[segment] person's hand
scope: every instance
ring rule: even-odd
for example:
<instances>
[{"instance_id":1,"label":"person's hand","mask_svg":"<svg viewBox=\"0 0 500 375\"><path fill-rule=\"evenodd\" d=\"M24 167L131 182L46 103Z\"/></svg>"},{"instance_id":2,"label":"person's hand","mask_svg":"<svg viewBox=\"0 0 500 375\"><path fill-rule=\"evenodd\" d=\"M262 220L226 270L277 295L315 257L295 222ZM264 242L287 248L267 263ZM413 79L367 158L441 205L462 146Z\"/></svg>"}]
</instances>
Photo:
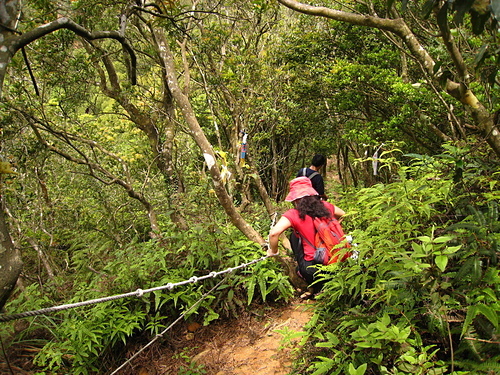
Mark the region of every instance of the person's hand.
<instances>
[{"instance_id":1,"label":"person's hand","mask_svg":"<svg viewBox=\"0 0 500 375\"><path fill-rule=\"evenodd\" d=\"M270 247L267 250L267 254L265 254L269 257L275 256L278 255L278 250L277 252L273 252Z\"/></svg>"},{"instance_id":2,"label":"person's hand","mask_svg":"<svg viewBox=\"0 0 500 375\"><path fill-rule=\"evenodd\" d=\"M266 251L266 256L270 257L278 254L278 250L276 253L272 251L270 246L268 242L264 242L266 243L262 243L261 245Z\"/></svg>"}]
</instances>

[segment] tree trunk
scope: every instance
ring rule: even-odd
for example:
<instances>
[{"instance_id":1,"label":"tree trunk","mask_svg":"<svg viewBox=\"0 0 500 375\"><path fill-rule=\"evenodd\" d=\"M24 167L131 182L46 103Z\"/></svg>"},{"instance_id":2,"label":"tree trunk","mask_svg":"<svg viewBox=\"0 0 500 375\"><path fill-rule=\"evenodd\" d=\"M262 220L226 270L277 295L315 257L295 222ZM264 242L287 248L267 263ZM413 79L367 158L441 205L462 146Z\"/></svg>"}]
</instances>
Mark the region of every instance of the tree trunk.
<instances>
[{"instance_id":1,"label":"tree trunk","mask_svg":"<svg viewBox=\"0 0 500 375\"><path fill-rule=\"evenodd\" d=\"M220 202L231 221L237 228L251 240L261 244L265 242L260 234L251 227L242 217L236 209L225 188L216 161L216 157L211 145L200 126L197 120L188 98L182 91L178 84L173 57L167 42L163 34L158 32L154 35L158 42L161 56L164 61L168 83L171 92L174 99L180 108L186 122L190 130L191 135L197 144L203 154L206 163L211 175L215 192Z\"/></svg>"},{"instance_id":2,"label":"tree trunk","mask_svg":"<svg viewBox=\"0 0 500 375\"><path fill-rule=\"evenodd\" d=\"M21 255L19 249L15 248L11 239L7 223L5 219L3 196L0 196L0 310L2 309L14 287L22 269L22 264Z\"/></svg>"},{"instance_id":3,"label":"tree trunk","mask_svg":"<svg viewBox=\"0 0 500 375\"><path fill-rule=\"evenodd\" d=\"M276 211L272 203L266 188L259 174L254 166L252 166L252 176L260 196L264 204L269 215L273 215Z\"/></svg>"}]
</instances>

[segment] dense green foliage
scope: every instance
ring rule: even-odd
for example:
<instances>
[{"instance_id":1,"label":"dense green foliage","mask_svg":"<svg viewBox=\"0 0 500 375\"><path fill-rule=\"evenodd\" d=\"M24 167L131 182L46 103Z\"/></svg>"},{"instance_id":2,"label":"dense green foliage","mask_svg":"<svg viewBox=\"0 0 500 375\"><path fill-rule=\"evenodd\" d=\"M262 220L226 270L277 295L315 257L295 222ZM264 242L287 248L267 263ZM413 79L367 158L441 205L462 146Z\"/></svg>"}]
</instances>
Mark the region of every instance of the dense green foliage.
<instances>
[{"instance_id":1,"label":"dense green foliage","mask_svg":"<svg viewBox=\"0 0 500 375\"><path fill-rule=\"evenodd\" d=\"M204 159L185 118L173 104L156 36L164 35L174 55L178 77L206 137L213 146L229 197L251 226L265 238L271 223L255 183L259 178L272 201L280 202L286 193L288 181L318 151L330 157L329 171L339 176L341 187L328 180L329 194L338 193L338 205L347 211L344 228L356 237L358 258L325 268L326 287L317 304L317 313L303 337L306 344L296 363L297 374L436 374L498 371L500 294L498 201L499 159L488 150L473 118L463 104L438 89L400 42L384 31L288 12L274 1L258 0L164 2L139 11L132 2L35 0L26 2L18 25L21 34L64 14L90 30L118 30L118 16L129 16L125 34L136 52L138 85L130 85L126 58L116 40L85 41L68 30L59 30L33 42L26 50L27 60L19 52L10 63L0 104L1 161L9 161L18 174L1 175L0 188L15 246L22 251L24 266L19 284L5 308L6 313L20 312L150 288L201 276L259 258L264 250L235 229L214 193L214 185ZM149 341L181 315L224 276L173 289L0 325L6 356L28 347L32 353L27 370L44 374L97 374L115 369L135 344ZM227 276L222 285L183 319L208 325L219 319L239 317L243 311L289 301L295 292L279 263L267 260ZM487 33L472 33L469 15L462 26L452 30L470 74L468 84L492 114L498 111L498 35L493 23L486 24ZM413 29L446 78L457 76L448 50L438 37L440 30L428 17L418 19L422 4L404 2L395 8ZM363 14L385 14L388 2L351 2L345 8ZM238 162L241 131L248 132L248 155L245 166ZM338 1L323 2L344 9ZM277 204L278 212L290 206ZM28 65L35 74L29 80Z\"/></svg>"},{"instance_id":2,"label":"dense green foliage","mask_svg":"<svg viewBox=\"0 0 500 375\"><path fill-rule=\"evenodd\" d=\"M489 175L481 159L467 151L449 146L444 154L428 157L413 155L408 166L393 165L399 176L398 181L350 192L342 204L348 208L347 225L352 228L357 244L358 258L323 268L327 283L321 296L316 317L309 327L310 341L305 356L315 356L302 366L314 374L400 374L489 373L498 369L500 354L498 347L500 280L498 258L500 242L498 202L498 165L493 176Z\"/></svg>"},{"instance_id":3,"label":"dense green foliage","mask_svg":"<svg viewBox=\"0 0 500 375\"><path fill-rule=\"evenodd\" d=\"M68 239L67 259L69 263L66 273L43 285L33 284L7 306L8 311L29 311L65 303L72 303L185 281L194 276L204 276L211 272L237 266L256 258L262 251L258 245L243 239L233 230L214 225L211 233L207 227L201 225L185 232L165 232L168 241L160 243L153 241L144 242L136 240L121 246L114 241L93 237ZM80 374L102 373L119 364L116 360L127 342L146 337L154 337L198 301L201 296L225 276L219 276L201 282L150 293L138 298L127 298L69 310L59 313L30 319L29 325L9 343L14 346L33 345L43 347L35 358L35 364L49 372ZM218 318L236 317L247 306L258 301L275 300L289 300L294 290L275 262L265 261L248 268L230 273L219 288L202 301L184 317L188 321L199 321L203 326ZM2 334L9 338L13 324L2 326Z\"/></svg>"}]
</instances>

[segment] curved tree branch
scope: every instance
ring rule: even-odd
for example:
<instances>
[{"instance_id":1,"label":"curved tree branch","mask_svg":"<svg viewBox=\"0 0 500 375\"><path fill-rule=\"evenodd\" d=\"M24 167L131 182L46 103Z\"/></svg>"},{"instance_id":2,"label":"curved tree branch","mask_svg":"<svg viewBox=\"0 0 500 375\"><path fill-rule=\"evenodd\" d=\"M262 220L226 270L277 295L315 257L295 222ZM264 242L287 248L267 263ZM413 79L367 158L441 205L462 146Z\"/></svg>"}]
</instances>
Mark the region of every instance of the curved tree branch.
<instances>
[{"instance_id":1,"label":"curved tree branch","mask_svg":"<svg viewBox=\"0 0 500 375\"><path fill-rule=\"evenodd\" d=\"M459 80L467 84L470 78L468 72L466 65L460 52L456 44L452 35L447 21L447 16L448 4L446 1L441 8L437 13L436 17L437 17L443 20L442 22L437 22L439 28L441 33L441 37L450 57L452 60L457 71Z\"/></svg>"},{"instance_id":2,"label":"curved tree branch","mask_svg":"<svg viewBox=\"0 0 500 375\"><path fill-rule=\"evenodd\" d=\"M106 150L96 142L64 133L57 132L45 126L41 127L36 125L39 121L25 114L39 142L43 145L50 151L55 153L67 160L76 164L85 165L88 169L89 175L106 185L110 185L115 184L121 186L131 198L135 199L141 203L147 212L152 231L151 236L155 238L160 231L158 224L156 213L152 205L143 194L135 190L129 178L128 169L120 158ZM127 179L119 178L98 163L92 161L80 150L70 142L70 139L86 144L93 149L96 148L122 165ZM42 129L48 131L58 138L62 138L64 142L69 143L71 147L77 151L82 157L76 157L48 142L42 136L40 132Z\"/></svg>"},{"instance_id":3,"label":"curved tree branch","mask_svg":"<svg viewBox=\"0 0 500 375\"><path fill-rule=\"evenodd\" d=\"M316 16L323 17L361 26L371 27L392 32L399 37L410 51L411 55L417 60L430 79L436 82L436 86L439 86L439 78L434 71L435 62L407 25L403 19L389 19L366 15L359 15L347 12L332 9L324 7L313 6L301 3L295 0L277 0L278 2L291 9L301 13ZM500 157L500 132L497 127L492 114L487 109L467 86L465 82L458 83L448 79L444 87L447 93L456 99L467 108L475 122L483 137L495 153ZM456 60L454 65L458 65L459 75L464 75L464 80L468 74L464 66L462 67L457 54L453 54L449 57ZM453 51L453 45L448 38L449 46Z\"/></svg>"},{"instance_id":4,"label":"curved tree branch","mask_svg":"<svg viewBox=\"0 0 500 375\"><path fill-rule=\"evenodd\" d=\"M131 82L134 86L137 82L136 69L137 63L135 53L128 41L119 31L101 31L91 32L67 17L63 17L41 26L35 28L21 35L15 35L9 31L8 35L0 33L4 37L0 43L4 48L0 49L0 97L2 92L2 88L7 66L10 61L16 52L38 39L60 29L67 29L72 31L77 35L89 41L100 39L113 39L119 42L130 57L130 64L128 71Z\"/></svg>"},{"instance_id":5,"label":"curved tree branch","mask_svg":"<svg viewBox=\"0 0 500 375\"><path fill-rule=\"evenodd\" d=\"M215 192L221 204L228 215L232 223L244 234L251 240L262 244L264 241L260 234L247 223L235 208L233 203L226 190L218 167L216 161L216 157L211 144L206 137L197 120L188 98L182 91L178 84L173 57L165 37L162 33L157 32L155 36L159 46L160 54L164 62L168 84L173 97L180 108L189 127L191 135L202 152L212 178Z\"/></svg>"}]
</instances>

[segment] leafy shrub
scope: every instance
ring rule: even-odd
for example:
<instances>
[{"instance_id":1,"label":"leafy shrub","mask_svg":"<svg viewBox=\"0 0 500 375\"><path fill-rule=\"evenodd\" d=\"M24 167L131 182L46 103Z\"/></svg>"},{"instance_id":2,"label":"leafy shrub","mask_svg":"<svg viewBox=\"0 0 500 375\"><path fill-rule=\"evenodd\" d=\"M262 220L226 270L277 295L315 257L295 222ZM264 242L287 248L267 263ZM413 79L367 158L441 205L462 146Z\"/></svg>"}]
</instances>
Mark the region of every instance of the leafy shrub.
<instances>
[{"instance_id":1,"label":"leafy shrub","mask_svg":"<svg viewBox=\"0 0 500 375\"><path fill-rule=\"evenodd\" d=\"M234 228L228 227L208 237L200 225L182 233L164 233L164 241L134 241L124 246L108 241L93 242L91 246L85 246L83 238L73 244L71 284L61 278L42 290L33 285L8 306L9 311L13 306L18 311L33 310L28 301L38 300L37 308L82 301L175 283L240 265L263 256L264 252L260 246L243 238ZM112 359L131 339L139 335L152 336L160 332L194 304L223 277L223 275L198 282L146 294L138 298L126 298L65 311L49 317L35 317L30 324L34 327L45 326L51 337L39 351L35 363L45 371L79 374L102 373L105 369L116 365ZM255 301L287 299L293 295L293 289L275 262L266 260L241 270L230 272L221 286L186 315L185 320L191 316L206 325L222 316L234 315ZM58 293L63 287L62 296L72 295L69 300L63 301Z\"/></svg>"},{"instance_id":2,"label":"leafy shrub","mask_svg":"<svg viewBox=\"0 0 500 375\"><path fill-rule=\"evenodd\" d=\"M346 220L358 244L359 258L321 268L323 276L327 281L320 299L316 317L309 330L311 341L308 354L313 357L307 366L308 374L463 374L473 370L477 375L496 368L500 354L498 343L498 316L500 312L500 279L497 264L499 226L496 202L490 201L483 205L485 195L471 192L470 186L477 186L483 177L480 171L471 172L468 166L474 164L465 158L450 157L451 151L436 158L415 156L412 166L399 168L399 181L385 185L378 185L347 194L342 204L349 216ZM463 170L457 180L457 165ZM468 209L462 194L468 194Z\"/></svg>"}]
</instances>

